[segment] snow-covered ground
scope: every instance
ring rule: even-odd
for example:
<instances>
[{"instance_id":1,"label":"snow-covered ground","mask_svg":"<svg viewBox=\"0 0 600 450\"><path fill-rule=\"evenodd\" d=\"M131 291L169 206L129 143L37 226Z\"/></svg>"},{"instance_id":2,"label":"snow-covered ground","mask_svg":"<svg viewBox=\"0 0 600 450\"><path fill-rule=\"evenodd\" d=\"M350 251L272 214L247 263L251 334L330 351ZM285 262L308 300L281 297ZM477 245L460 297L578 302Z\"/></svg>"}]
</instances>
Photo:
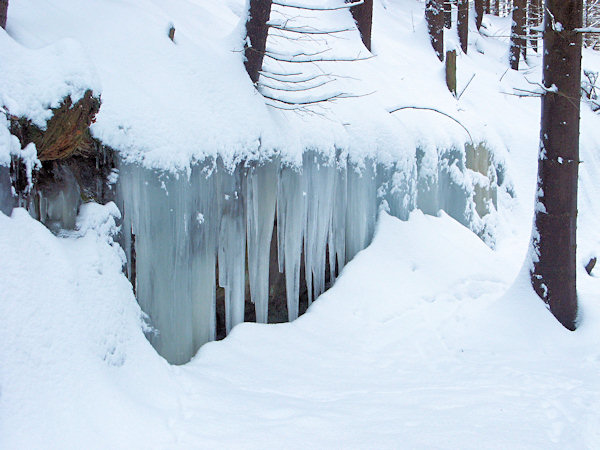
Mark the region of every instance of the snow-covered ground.
<instances>
[{"instance_id":1,"label":"snow-covered ground","mask_svg":"<svg viewBox=\"0 0 600 450\"><path fill-rule=\"evenodd\" d=\"M143 335L143 317L122 270L123 252L112 240L120 212L112 205L87 204L81 211L77 231L57 237L18 208L10 218L0 213L0 448L366 448L598 448L600 444L600 268L588 276L582 268L591 255L600 255L599 118L582 104L582 163L580 177L578 259L579 263L580 324L576 333L564 330L532 292L521 268L527 251L534 197L539 99L513 97L513 88L533 89L526 80L539 81L539 58L531 57L520 73L506 70L507 45L493 35L504 35L508 21L485 17L489 38L472 32L469 55L459 55L459 91L477 74L458 102L444 89L443 71L428 44L422 17L422 3L411 0L376 0L373 43L376 58L361 62L360 75L379 91L372 96L351 100L371 109L333 108L342 119L364 110L370 132L359 142L366 153L380 144L384 154L406 135L400 150L465 142L464 130L443 117L421 111L405 111L391 119L382 112L398 105L433 106L459 117L477 140L485 139L506 168L507 182L499 194L495 250L488 248L475 235L446 216L430 217L415 211L407 223L382 214L373 244L347 265L337 283L294 323L273 325L241 324L223 341L206 344L187 366L170 366L158 356ZM268 110L245 78L236 49L242 0L224 2L129 0L105 2L10 0L8 35L0 30L0 94L5 105L39 119L56 99L90 86L102 92L103 107L93 132L133 158L142 155L150 166L183 167L206 150L234 158L235 150L262 137L277 147L279 125L289 131L290 152L313 139L323 147L349 143L362 133L340 132L352 126L319 124L317 138L302 136L320 117L302 118ZM0 164L15 143L0 122ZM586 51L583 66L600 69L600 57ZM35 69L50 67L61 75L59 81L40 76ZM176 47L165 37L169 21L176 23Z\"/></svg>"},{"instance_id":2,"label":"snow-covered ground","mask_svg":"<svg viewBox=\"0 0 600 450\"><path fill-rule=\"evenodd\" d=\"M113 226L114 207L91 205L84 212L80 237L57 238L19 209L9 218L0 215L1 288L0 369L0 447L7 448L332 448L596 448L600 441L600 380L600 280L580 273L581 324L574 334L561 327L532 292L526 279L517 277L527 242L516 240L497 252L489 249L477 237L447 216L437 218L415 213L407 223L383 214L374 242L345 268L340 280L295 322L276 325L241 324L223 341L206 344L192 362L182 367L169 366L157 355L142 334L139 311L128 282L118 269L121 252L105 235Z\"/></svg>"}]
</instances>

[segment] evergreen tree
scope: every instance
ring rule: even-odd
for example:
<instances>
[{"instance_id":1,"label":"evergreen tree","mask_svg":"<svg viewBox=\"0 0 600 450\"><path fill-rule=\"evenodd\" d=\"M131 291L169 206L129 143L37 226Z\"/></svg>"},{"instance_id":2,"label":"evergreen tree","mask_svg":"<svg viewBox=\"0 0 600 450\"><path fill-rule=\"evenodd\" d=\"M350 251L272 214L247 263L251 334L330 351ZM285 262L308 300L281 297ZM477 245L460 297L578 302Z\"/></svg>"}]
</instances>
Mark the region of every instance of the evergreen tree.
<instances>
[{"instance_id":1,"label":"evergreen tree","mask_svg":"<svg viewBox=\"0 0 600 450\"><path fill-rule=\"evenodd\" d=\"M582 36L578 30L582 25L582 0L546 0L545 13L543 72L544 93L542 97L540 144L538 163L538 181L534 225L531 242L532 252L531 282L536 293L545 301L556 318L569 330L575 329L577 312L576 269L577 181L578 183L581 61Z\"/></svg>"}]
</instances>

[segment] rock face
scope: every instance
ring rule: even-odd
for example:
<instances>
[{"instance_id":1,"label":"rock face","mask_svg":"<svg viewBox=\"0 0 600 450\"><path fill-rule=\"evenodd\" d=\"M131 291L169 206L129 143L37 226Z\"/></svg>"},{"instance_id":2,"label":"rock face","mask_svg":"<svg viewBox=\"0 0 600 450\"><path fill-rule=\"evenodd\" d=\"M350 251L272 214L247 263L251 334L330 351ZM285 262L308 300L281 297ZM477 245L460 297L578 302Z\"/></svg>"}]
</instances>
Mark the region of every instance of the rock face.
<instances>
[{"instance_id":1,"label":"rock face","mask_svg":"<svg viewBox=\"0 0 600 450\"><path fill-rule=\"evenodd\" d=\"M89 128L99 110L101 101L88 90L79 101L73 104L70 97L66 97L59 107L53 109L53 115L42 130L26 118L9 116L11 133L19 139L22 148L34 143L42 167L29 174L22 160L16 154L13 158L9 174L9 168L0 167L0 208L8 215L15 205L26 208L32 216L56 232L62 229L74 229L79 206L86 201L93 200L103 203L112 199L112 187L107 180L114 167L112 150L103 146L91 136ZM11 196L14 187L16 198Z\"/></svg>"}]
</instances>

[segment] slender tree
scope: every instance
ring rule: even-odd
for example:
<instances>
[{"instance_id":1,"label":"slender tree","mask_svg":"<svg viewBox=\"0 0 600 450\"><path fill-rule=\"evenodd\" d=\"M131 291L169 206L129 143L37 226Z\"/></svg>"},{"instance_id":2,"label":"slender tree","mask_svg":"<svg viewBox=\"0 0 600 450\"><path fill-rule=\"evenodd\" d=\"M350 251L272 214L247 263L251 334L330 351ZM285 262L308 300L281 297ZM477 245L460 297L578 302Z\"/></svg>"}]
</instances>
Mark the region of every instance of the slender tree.
<instances>
[{"instance_id":1,"label":"slender tree","mask_svg":"<svg viewBox=\"0 0 600 450\"><path fill-rule=\"evenodd\" d=\"M512 18L512 22L510 42L510 51L509 60L511 69L518 70L519 67L520 55L526 51L526 4L526 0L513 0Z\"/></svg>"},{"instance_id":2,"label":"slender tree","mask_svg":"<svg viewBox=\"0 0 600 450\"><path fill-rule=\"evenodd\" d=\"M444 35L443 37L444 29L444 5L443 0L427 0L426 4L425 13L431 43L438 58L443 62L444 56Z\"/></svg>"},{"instance_id":3,"label":"slender tree","mask_svg":"<svg viewBox=\"0 0 600 450\"><path fill-rule=\"evenodd\" d=\"M4 29L6 28L7 18L7 12L8 8L9 0L0 0L0 26Z\"/></svg>"},{"instance_id":4,"label":"slender tree","mask_svg":"<svg viewBox=\"0 0 600 450\"><path fill-rule=\"evenodd\" d=\"M469 13L469 0L458 0L458 11L457 26L459 39L462 51L467 54L468 46L468 35Z\"/></svg>"},{"instance_id":5,"label":"slender tree","mask_svg":"<svg viewBox=\"0 0 600 450\"><path fill-rule=\"evenodd\" d=\"M564 326L571 330L575 329L577 312L576 267L577 184L578 180L581 62L582 35L577 31L582 25L582 0L546 0L544 24L543 87L539 156L538 161L538 181L534 225L531 242L532 254L531 282L536 293L548 304L551 311Z\"/></svg>"},{"instance_id":6,"label":"slender tree","mask_svg":"<svg viewBox=\"0 0 600 450\"><path fill-rule=\"evenodd\" d=\"M444 27L448 29L452 28L452 4L456 4L456 0L441 0L443 1L444 13Z\"/></svg>"},{"instance_id":7,"label":"slender tree","mask_svg":"<svg viewBox=\"0 0 600 450\"><path fill-rule=\"evenodd\" d=\"M475 12L475 18L477 30L481 28L483 18L486 8L486 2L483 0L475 0L474 4ZM489 6L489 0L487 2L487 6Z\"/></svg>"},{"instance_id":8,"label":"slender tree","mask_svg":"<svg viewBox=\"0 0 600 450\"><path fill-rule=\"evenodd\" d=\"M253 83L257 83L259 79L259 73L262 67L266 48L266 43L269 29L268 25L272 4L272 0L250 0L249 15L248 21L246 22L247 40L245 48L245 64L246 70Z\"/></svg>"},{"instance_id":9,"label":"slender tree","mask_svg":"<svg viewBox=\"0 0 600 450\"><path fill-rule=\"evenodd\" d=\"M362 4L352 7L351 12L361 36L363 42L366 48L371 51L372 22L373 8L373 0L365 0Z\"/></svg>"}]
</instances>

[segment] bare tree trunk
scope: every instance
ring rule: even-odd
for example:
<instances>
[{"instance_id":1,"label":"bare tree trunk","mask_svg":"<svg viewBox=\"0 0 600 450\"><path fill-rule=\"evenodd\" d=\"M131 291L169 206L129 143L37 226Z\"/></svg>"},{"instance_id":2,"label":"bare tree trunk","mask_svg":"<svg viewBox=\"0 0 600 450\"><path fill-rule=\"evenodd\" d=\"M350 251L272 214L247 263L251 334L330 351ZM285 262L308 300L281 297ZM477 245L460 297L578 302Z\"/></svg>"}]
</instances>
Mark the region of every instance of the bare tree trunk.
<instances>
[{"instance_id":1,"label":"bare tree trunk","mask_svg":"<svg viewBox=\"0 0 600 450\"><path fill-rule=\"evenodd\" d=\"M359 30L363 42L366 48L371 51L372 20L373 10L373 0L365 0L363 4L351 8L351 12Z\"/></svg>"},{"instance_id":2,"label":"bare tree trunk","mask_svg":"<svg viewBox=\"0 0 600 450\"><path fill-rule=\"evenodd\" d=\"M6 28L7 18L7 12L9 1L10 0L0 0L0 26L4 29Z\"/></svg>"},{"instance_id":3,"label":"bare tree trunk","mask_svg":"<svg viewBox=\"0 0 600 450\"><path fill-rule=\"evenodd\" d=\"M526 0L513 0L511 36L510 39L510 55L509 60L511 69L518 70L519 66L520 55L526 48L526 39L525 41L526 31L525 21L526 15Z\"/></svg>"},{"instance_id":4,"label":"bare tree trunk","mask_svg":"<svg viewBox=\"0 0 600 450\"><path fill-rule=\"evenodd\" d=\"M491 0L485 0L484 5L484 14L491 14Z\"/></svg>"},{"instance_id":5,"label":"bare tree trunk","mask_svg":"<svg viewBox=\"0 0 600 450\"><path fill-rule=\"evenodd\" d=\"M484 1L485 0L475 0L474 4L476 17L475 18L477 30L479 30L481 27L482 22L485 8Z\"/></svg>"},{"instance_id":6,"label":"bare tree trunk","mask_svg":"<svg viewBox=\"0 0 600 450\"><path fill-rule=\"evenodd\" d=\"M457 22L458 34L461 48L464 53L467 53L468 47L468 35L469 13L469 0L458 0L458 17Z\"/></svg>"},{"instance_id":7,"label":"bare tree trunk","mask_svg":"<svg viewBox=\"0 0 600 450\"><path fill-rule=\"evenodd\" d=\"M272 0L250 0L249 18L246 24L247 37L250 42L246 44L245 51L246 58L245 65L247 72L253 83L257 83L260 75L259 73L262 67L265 52L268 33L268 23L270 16Z\"/></svg>"},{"instance_id":8,"label":"bare tree trunk","mask_svg":"<svg viewBox=\"0 0 600 450\"><path fill-rule=\"evenodd\" d=\"M448 29L452 28L452 4L456 4L456 0L442 0L443 2L444 14L444 27Z\"/></svg>"},{"instance_id":9,"label":"bare tree trunk","mask_svg":"<svg viewBox=\"0 0 600 450\"><path fill-rule=\"evenodd\" d=\"M500 0L495 0L495 6L494 11L496 16L500 16Z\"/></svg>"},{"instance_id":10,"label":"bare tree trunk","mask_svg":"<svg viewBox=\"0 0 600 450\"><path fill-rule=\"evenodd\" d=\"M457 69L456 64L456 50L446 51L446 62L445 66L446 72L446 83L449 90L456 98L457 90L457 80L456 73Z\"/></svg>"},{"instance_id":11,"label":"bare tree trunk","mask_svg":"<svg viewBox=\"0 0 600 450\"><path fill-rule=\"evenodd\" d=\"M443 49L444 51L444 7L443 0L426 0L425 17L427 22L430 39L433 48L440 61L443 61L444 57Z\"/></svg>"},{"instance_id":12,"label":"bare tree trunk","mask_svg":"<svg viewBox=\"0 0 600 450\"><path fill-rule=\"evenodd\" d=\"M571 330L575 329L577 312L576 267L577 184L578 180L581 61L582 35L574 30L582 26L582 0L546 0L544 39L543 74L543 84L546 89L542 98L540 149L538 161L538 182L534 225L531 244L533 258L531 272L531 282L536 293L548 304L551 311L564 326Z\"/></svg>"}]
</instances>

